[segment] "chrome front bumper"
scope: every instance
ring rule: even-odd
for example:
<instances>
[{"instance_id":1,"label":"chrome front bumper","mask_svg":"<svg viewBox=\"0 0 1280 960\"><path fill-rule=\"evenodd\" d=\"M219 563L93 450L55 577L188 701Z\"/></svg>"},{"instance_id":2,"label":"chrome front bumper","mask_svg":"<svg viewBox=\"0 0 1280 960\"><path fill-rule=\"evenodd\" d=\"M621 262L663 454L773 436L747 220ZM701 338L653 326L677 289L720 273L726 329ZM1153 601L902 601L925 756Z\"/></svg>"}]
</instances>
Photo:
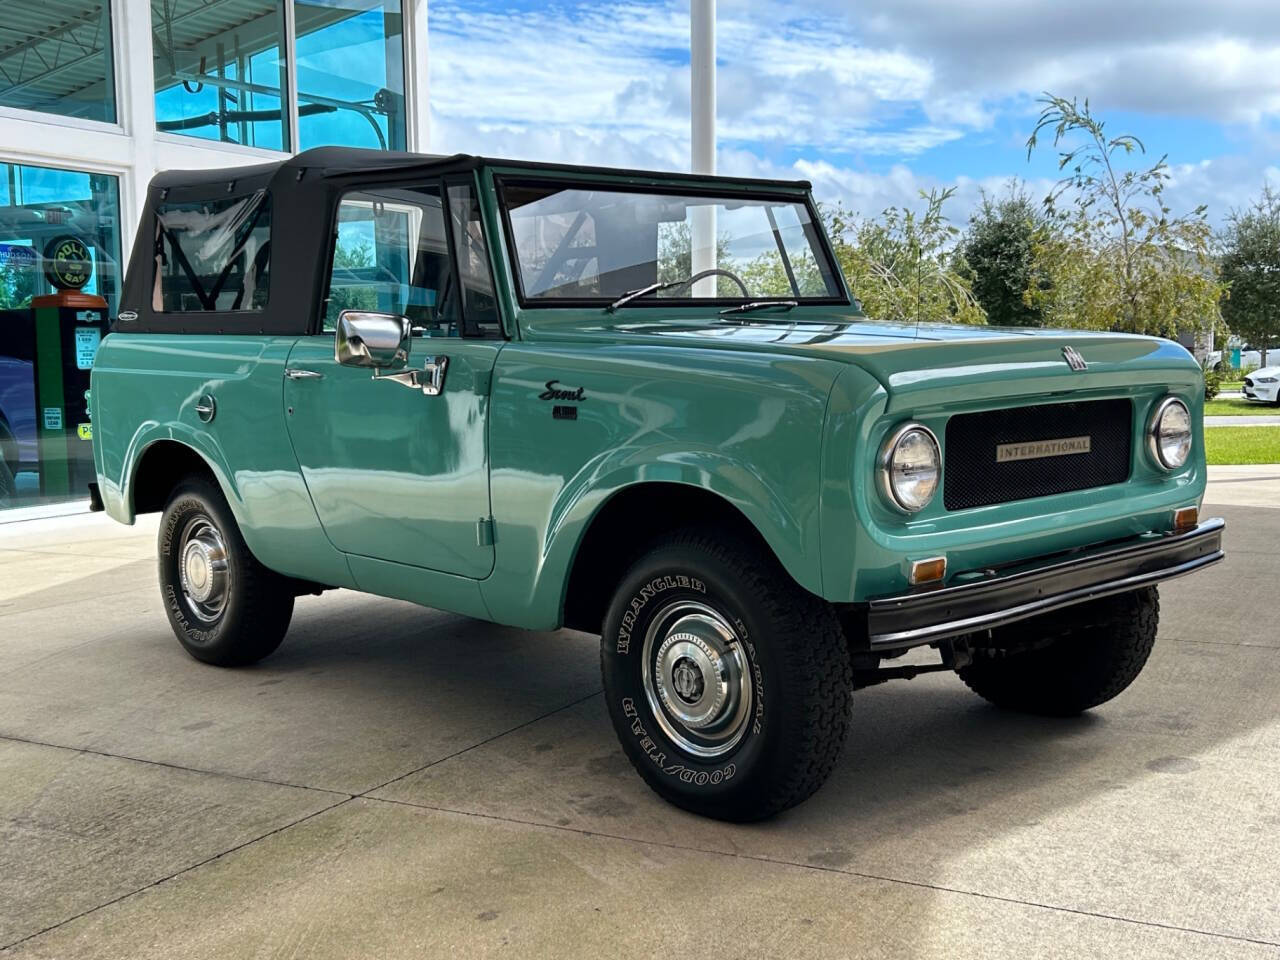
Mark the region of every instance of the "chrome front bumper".
<instances>
[{"instance_id":1,"label":"chrome front bumper","mask_svg":"<svg viewBox=\"0 0 1280 960\"><path fill-rule=\"evenodd\" d=\"M1225 521L1214 517L1185 532L1143 536L1123 541L1087 547L997 569L954 575L950 586L917 588L907 593L870 600L866 606L866 634L871 649L896 649L926 644L942 639L979 632L1097 598L1133 590L1196 571L1223 559L1222 540Z\"/></svg>"}]
</instances>

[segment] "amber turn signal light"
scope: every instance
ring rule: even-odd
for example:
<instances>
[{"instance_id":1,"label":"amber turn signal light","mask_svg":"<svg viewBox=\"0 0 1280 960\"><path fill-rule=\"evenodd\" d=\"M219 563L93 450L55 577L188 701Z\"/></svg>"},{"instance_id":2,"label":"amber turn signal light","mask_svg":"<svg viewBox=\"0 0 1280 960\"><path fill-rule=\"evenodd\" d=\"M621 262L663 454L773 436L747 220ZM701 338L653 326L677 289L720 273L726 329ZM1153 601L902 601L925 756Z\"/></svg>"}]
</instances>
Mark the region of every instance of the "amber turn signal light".
<instances>
[{"instance_id":1,"label":"amber turn signal light","mask_svg":"<svg viewBox=\"0 0 1280 960\"><path fill-rule=\"evenodd\" d=\"M1184 532L1196 528L1198 521L1198 508L1193 506L1177 509L1174 513L1174 532Z\"/></svg>"},{"instance_id":2,"label":"amber turn signal light","mask_svg":"<svg viewBox=\"0 0 1280 960\"><path fill-rule=\"evenodd\" d=\"M911 585L918 585L942 580L946 570L946 557L936 557L924 560L914 561L911 566L909 581Z\"/></svg>"}]
</instances>

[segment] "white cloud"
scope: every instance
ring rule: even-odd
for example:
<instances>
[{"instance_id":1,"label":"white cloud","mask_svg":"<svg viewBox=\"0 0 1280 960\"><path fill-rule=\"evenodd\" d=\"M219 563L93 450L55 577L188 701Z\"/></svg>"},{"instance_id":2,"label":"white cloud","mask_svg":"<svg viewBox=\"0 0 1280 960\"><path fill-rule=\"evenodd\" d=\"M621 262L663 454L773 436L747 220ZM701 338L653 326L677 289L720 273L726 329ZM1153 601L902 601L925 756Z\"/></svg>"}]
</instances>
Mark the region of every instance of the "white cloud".
<instances>
[{"instance_id":1,"label":"white cloud","mask_svg":"<svg viewBox=\"0 0 1280 960\"><path fill-rule=\"evenodd\" d=\"M516 130L558 125L605 131L627 139L653 135L688 138L688 2L659 0L650 4L619 2L503 13L437 2L431 6L430 70L433 107L442 121ZM870 153L914 154L963 135L958 126L922 117L898 130L883 121L913 110L933 82L928 62L894 48L869 48L856 41L841 20L801 18L794 7L789 17L776 18L765 31L754 14L744 18L723 12L718 22L718 133L722 142L766 142L774 145Z\"/></svg>"},{"instance_id":2,"label":"white cloud","mask_svg":"<svg viewBox=\"0 0 1280 960\"><path fill-rule=\"evenodd\" d=\"M1034 98L1045 90L1090 97L1103 115L1120 110L1206 119L1226 130L1231 156L1177 157L1168 196L1179 210L1208 202L1216 220L1254 195L1266 176L1280 186L1274 159L1280 148L1280 13L1275 0L1165 0L1158 11L1136 0L860 0L855 6L844 0L720 0L717 24L719 169L725 173L812 179L818 196L866 213L916 201L920 189L956 187L951 217L963 222L981 194L1028 170L1012 127L1028 130L1035 114ZM432 0L430 58L434 149L617 166L687 169L689 153L688 0L607 0L597 3L556 2L512 11L454 0ZM946 171L946 150L956 150L957 171L976 135L1007 137L1007 160L988 177L924 175L918 158L931 151L928 169ZM1033 195L1042 194L1048 182L1032 184Z\"/></svg>"},{"instance_id":3,"label":"white cloud","mask_svg":"<svg viewBox=\"0 0 1280 960\"><path fill-rule=\"evenodd\" d=\"M934 66L934 82L928 100L978 103L1047 90L1088 96L1109 109L1140 110L1250 123L1280 114L1280 10L1274 0L1161 0L1157 4L1135 0L978 0L860 0L855 8L843 0L809 0L809 6L829 16L845 16L855 23L867 43L897 43ZM743 8L765 12L777 9L777 0L744 0Z\"/></svg>"}]
</instances>

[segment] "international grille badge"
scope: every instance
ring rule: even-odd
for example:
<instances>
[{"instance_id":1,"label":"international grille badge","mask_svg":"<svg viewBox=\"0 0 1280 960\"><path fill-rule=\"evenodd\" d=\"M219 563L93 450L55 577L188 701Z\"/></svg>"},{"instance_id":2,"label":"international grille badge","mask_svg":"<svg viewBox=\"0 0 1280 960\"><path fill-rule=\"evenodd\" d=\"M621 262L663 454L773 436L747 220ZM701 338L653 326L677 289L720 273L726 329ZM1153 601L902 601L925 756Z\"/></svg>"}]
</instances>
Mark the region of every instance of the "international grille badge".
<instances>
[{"instance_id":1,"label":"international grille badge","mask_svg":"<svg viewBox=\"0 0 1280 960\"><path fill-rule=\"evenodd\" d=\"M1078 372L1087 369L1087 363L1079 352L1073 346L1063 346L1062 353L1064 358L1072 370Z\"/></svg>"}]
</instances>

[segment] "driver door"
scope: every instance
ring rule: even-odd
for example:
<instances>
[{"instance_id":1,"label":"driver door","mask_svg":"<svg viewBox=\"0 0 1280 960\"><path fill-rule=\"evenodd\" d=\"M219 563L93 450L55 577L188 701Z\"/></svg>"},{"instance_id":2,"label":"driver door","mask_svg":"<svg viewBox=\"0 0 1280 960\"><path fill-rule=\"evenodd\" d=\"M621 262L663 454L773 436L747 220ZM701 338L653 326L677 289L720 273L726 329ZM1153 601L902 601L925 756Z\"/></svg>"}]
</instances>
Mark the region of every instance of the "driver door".
<instances>
[{"instance_id":1,"label":"driver door","mask_svg":"<svg viewBox=\"0 0 1280 960\"><path fill-rule=\"evenodd\" d=\"M339 207L322 331L297 341L288 359L284 389L286 420L298 462L325 532L335 547L347 553L475 578L487 577L494 565L494 547L486 533L490 515L487 433L490 376L503 343L472 183L372 187L345 194ZM406 315L415 327L407 369L421 369L437 358L447 358L441 392L434 396L391 379L374 379L369 369L341 365L335 361L334 327L344 308ZM455 249L463 251L463 269L459 272Z\"/></svg>"}]
</instances>

